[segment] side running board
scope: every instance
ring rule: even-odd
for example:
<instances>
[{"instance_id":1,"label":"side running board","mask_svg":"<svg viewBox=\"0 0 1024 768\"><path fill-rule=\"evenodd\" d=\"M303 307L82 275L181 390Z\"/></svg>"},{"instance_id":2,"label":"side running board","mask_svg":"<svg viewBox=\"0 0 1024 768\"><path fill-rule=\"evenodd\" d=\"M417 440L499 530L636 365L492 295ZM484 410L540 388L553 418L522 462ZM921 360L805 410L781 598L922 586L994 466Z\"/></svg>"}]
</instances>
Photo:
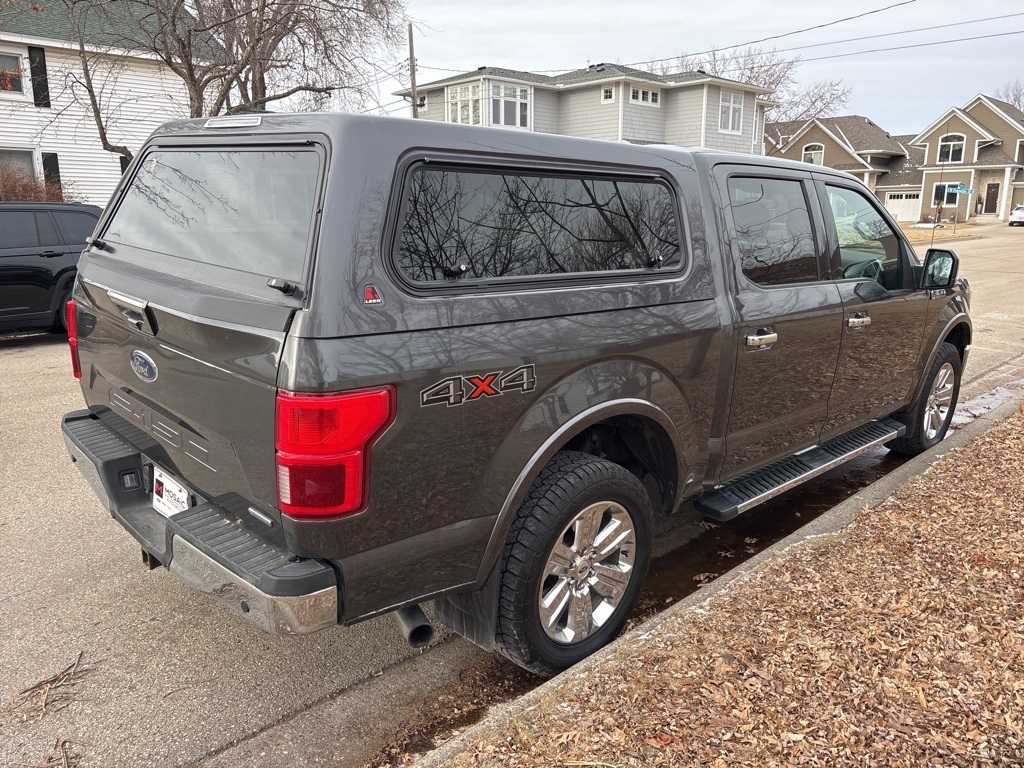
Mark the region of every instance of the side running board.
<instances>
[{"instance_id":1,"label":"side running board","mask_svg":"<svg viewBox=\"0 0 1024 768\"><path fill-rule=\"evenodd\" d=\"M762 503L873 448L903 435L906 430L906 425L890 418L870 422L821 444L781 460L748 474L730 481L694 500L695 507L709 519L725 522Z\"/></svg>"}]
</instances>

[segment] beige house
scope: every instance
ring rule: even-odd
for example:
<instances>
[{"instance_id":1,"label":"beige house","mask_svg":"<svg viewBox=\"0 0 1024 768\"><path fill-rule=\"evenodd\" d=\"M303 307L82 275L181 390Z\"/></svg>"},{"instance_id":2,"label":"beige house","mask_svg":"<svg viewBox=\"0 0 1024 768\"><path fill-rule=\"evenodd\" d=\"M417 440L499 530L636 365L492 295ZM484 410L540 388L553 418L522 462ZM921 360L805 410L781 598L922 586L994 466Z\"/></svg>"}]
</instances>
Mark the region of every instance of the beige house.
<instances>
[{"instance_id":1,"label":"beige house","mask_svg":"<svg viewBox=\"0 0 1024 768\"><path fill-rule=\"evenodd\" d=\"M767 89L706 74L701 71L662 75L613 64L594 64L586 68L552 76L516 70L488 67L421 85L418 89L419 117L439 121L644 144L662 143L713 148L756 154L762 154L765 109L774 103L766 100ZM409 88L394 93L411 98Z\"/></svg>"},{"instance_id":2,"label":"beige house","mask_svg":"<svg viewBox=\"0 0 1024 768\"><path fill-rule=\"evenodd\" d=\"M980 94L962 107L952 107L917 135L892 136L865 117L853 116L814 119L801 124L774 123L765 127L766 153L846 170L862 178L897 219L903 221L956 217L961 221L976 217L1005 220L1013 205L1024 203L1024 113L1009 103ZM961 187L973 190L972 194L958 194L952 190Z\"/></svg>"}]
</instances>

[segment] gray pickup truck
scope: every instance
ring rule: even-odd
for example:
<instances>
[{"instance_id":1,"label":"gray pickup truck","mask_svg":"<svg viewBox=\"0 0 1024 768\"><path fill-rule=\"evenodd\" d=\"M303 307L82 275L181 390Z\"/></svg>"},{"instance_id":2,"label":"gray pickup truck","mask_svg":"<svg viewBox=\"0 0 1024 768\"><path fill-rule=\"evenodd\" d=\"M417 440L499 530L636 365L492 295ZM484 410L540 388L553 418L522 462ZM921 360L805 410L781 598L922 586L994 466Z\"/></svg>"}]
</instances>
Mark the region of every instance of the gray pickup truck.
<instances>
[{"instance_id":1,"label":"gray pickup truck","mask_svg":"<svg viewBox=\"0 0 1024 768\"><path fill-rule=\"evenodd\" d=\"M932 249L923 264L875 197L854 177L821 167L743 155L663 146L636 146L504 130L335 114L245 116L169 123L148 140L107 207L82 258L68 316L72 359L88 407L62 417L66 448L109 512L141 545L146 565L161 566L272 633L306 633L395 611L412 643L424 644L431 632L418 603L434 599L437 619L480 645L542 674L564 669L613 639L628 618L650 562L652 518L690 505L722 522L879 444L912 455L940 441L949 426L971 340L968 287L950 250Z\"/></svg>"}]
</instances>

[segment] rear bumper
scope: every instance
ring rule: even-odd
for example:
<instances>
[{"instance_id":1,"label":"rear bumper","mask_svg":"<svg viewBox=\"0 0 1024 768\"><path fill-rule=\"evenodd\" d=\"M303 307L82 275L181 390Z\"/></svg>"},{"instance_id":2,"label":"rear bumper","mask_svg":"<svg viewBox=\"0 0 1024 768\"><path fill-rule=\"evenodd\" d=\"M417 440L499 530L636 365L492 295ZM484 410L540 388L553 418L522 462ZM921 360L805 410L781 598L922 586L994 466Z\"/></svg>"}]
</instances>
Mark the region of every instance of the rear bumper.
<instances>
[{"instance_id":1,"label":"rear bumper","mask_svg":"<svg viewBox=\"0 0 1024 768\"><path fill-rule=\"evenodd\" d=\"M166 567L181 582L211 596L265 630L275 634L306 634L338 624L339 588L335 570L323 561L298 558L284 546L279 524L264 530L264 523L255 522L247 512L250 503L236 494L227 494L208 500L197 499L196 506L166 518L151 506L152 462L119 431L89 410L66 414L61 421L65 444L72 460L115 519L141 544L143 549Z\"/></svg>"}]
</instances>

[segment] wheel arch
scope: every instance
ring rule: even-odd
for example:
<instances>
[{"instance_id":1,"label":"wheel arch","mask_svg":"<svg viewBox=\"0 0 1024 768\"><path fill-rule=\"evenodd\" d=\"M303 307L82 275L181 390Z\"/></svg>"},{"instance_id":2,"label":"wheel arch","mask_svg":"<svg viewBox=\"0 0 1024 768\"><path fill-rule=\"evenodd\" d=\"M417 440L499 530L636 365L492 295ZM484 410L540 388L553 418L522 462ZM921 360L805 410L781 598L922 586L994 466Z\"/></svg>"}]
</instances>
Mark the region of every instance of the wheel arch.
<instances>
[{"instance_id":1,"label":"wheel arch","mask_svg":"<svg viewBox=\"0 0 1024 768\"><path fill-rule=\"evenodd\" d=\"M969 315L964 312L959 312L948 321L936 338L922 368L922 374L913 392L911 403L915 402L927 384L926 375L930 369L943 343L951 343L958 351L962 367L966 366L967 359L970 348L973 331Z\"/></svg>"}]
</instances>

